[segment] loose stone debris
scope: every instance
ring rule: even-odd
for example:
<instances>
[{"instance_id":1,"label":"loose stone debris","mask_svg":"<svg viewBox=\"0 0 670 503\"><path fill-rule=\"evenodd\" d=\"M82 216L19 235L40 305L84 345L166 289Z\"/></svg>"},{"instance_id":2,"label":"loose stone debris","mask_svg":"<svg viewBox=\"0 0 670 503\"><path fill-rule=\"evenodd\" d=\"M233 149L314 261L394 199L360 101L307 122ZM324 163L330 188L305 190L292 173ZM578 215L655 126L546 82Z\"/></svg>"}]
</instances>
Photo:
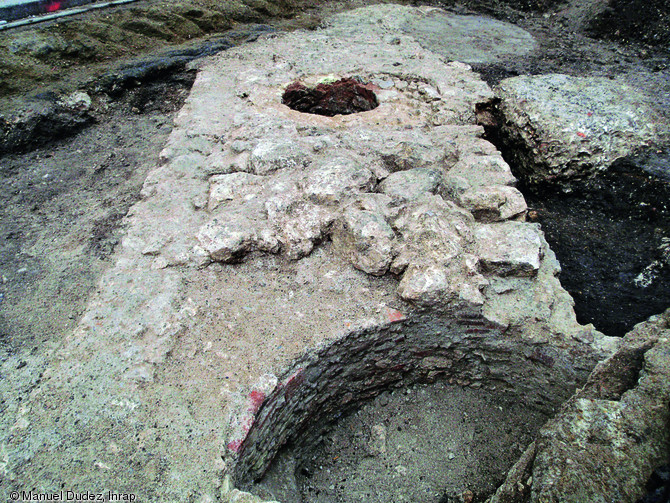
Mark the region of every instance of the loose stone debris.
<instances>
[{"instance_id":1,"label":"loose stone debris","mask_svg":"<svg viewBox=\"0 0 670 503\"><path fill-rule=\"evenodd\" d=\"M323 424L394 386L443 379L460 386L494 391L551 416L586 380L595 365L616 352L620 342L576 322L571 299L555 278L560 269L538 226L524 222L525 204L507 164L476 124L475 105L493 101L493 93L464 63L446 62L385 21L435 11L380 5L333 18L328 29L265 37L252 45L222 53L203 66L157 167L147 178L140 201L128 213L126 235L77 329L69 336L15 423L15 436L3 447L4 492L29 486L45 491L110 487L152 501L261 501L238 488L262 476L281 447L290 442L305 450L319 433L308 427ZM296 80L313 85L352 78L373 89L380 106L368 111L331 117L298 112L281 103L283 93ZM649 361L635 391L667 384L668 375L658 370L669 357L663 331L644 356ZM655 435L635 449L640 480L652 472L663 439ZM659 411L642 419L659 425L667 396L648 393L645 409ZM557 494L546 478L523 479L532 495ZM351 15L382 22L348 30ZM619 458L596 450L593 460L614 464ZM617 491L615 483L603 488L603 498ZM644 488L631 484L627 497ZM542 436L535 445L542 460ZM564 418L575 397L555 420ZM668 322L650 321L659 330Z\"/></svg>"}]
</instances>

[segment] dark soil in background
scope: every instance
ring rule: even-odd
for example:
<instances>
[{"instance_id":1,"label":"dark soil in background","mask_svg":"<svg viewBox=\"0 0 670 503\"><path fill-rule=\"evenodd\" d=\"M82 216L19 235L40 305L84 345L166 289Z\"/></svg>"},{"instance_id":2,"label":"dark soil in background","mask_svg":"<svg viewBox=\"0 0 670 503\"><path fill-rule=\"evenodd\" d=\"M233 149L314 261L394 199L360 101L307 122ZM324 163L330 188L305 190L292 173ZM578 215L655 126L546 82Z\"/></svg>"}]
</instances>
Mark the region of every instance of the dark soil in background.
<instances>
[{"instance_id":1,"label":"dark soil in background","mask_svg":"<svg viewBox=\"0 0 670 503\"><path fill-rule=\"evenodd\" d=\"M658 156L655 152L619 160L606 172L594 179L573 183L567 193L563 187L548 187L523 191L530 208L534 209L552 249L556 253L562 268L560 278L562 285L573 295L578 322L593 323L598 330L613 336L623 336L637 323L666 309L670 301L670 264L664 256L662 238L670 238L670 181L658 178L643 169L653 163L653 156L669 164L670 155ZM636 278L656 260L657 264L647 287L636 283Z\"/></svg>"},{"instance_id":2,"label":"dark soil in background","mask_svg":"<svg viewBox=\"0 0 670 503\"><path fill-rule=\"evenodd\" d=\"M610 0L605 10L597 15L590 21L588 32L595 36L623 42L632 41L658 46L670 47L670 5L667 0Z\"/></svg>"},{"instance_id":3,"label":"dark soil in background","mask_svg":"<svg viewBox=\"0 0 670 503\"><path fill-rule=\"evenodd\" d=\"M149 170L155 167L159 153L172 129L172 115L181 107L195 76L194 72L183 72L126 92L119 100L99 103L94 124L68 139L56 141L25 154L13 154L0 157L0 329L0 381L3 391L0 403L0 424L12 420L14 411L38 380L52 350L58 346L62 337L73 329L100 277L109 264L109 257L119 240L123 218L139 196L139 192Z\"/></svg>"}]
</instances>

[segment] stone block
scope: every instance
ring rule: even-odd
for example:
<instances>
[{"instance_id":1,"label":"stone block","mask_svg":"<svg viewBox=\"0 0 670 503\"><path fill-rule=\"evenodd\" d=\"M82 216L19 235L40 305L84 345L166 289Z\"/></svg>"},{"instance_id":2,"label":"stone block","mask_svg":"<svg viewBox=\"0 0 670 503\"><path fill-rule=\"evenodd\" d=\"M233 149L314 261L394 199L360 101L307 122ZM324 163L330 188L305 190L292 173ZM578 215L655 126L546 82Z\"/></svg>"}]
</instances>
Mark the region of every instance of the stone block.
<instances>
[{"instance_id":1,"label":"stone block","mask_svg":"<svg viewBox=\"0 0 670 503\"><path fill-rule=\"evenodd\" d=\"M393 258L393 247L395 239L395 233L382 214L374 212L352 208L348 208L338 222L332 238L338 252L345 257L357 268L370 274L377 275L384 275L388 270Z\"/></svg>"},{"instance_id":2,"label":"stone block","mask_svg":"<svg viewBox=\"0 0 670 503\"><path fill-rule=\"evenodd\" d=\"M646 103L651 99L632 86L602 77L575 77L559 74L515 77L503 80L496 91L501 100L500 109L504 120L502 133L514 147L512 153L521 173L531 183L552 182L590 176L609 167L614 161L658 140L651 109Z\"/></svg>"},{"instance_id":3,"label":"stone block","mask_svg":"<svg viewBox=\"0 0 670 503\"><path fill-rule=\"evenodd\" d=\"M524 197L516 188L507 186L483 186L467 189L458 197L457 202L472 213L476 220L482 222L493 222L526 216L527 206Z\"/></svg>"},{"instance_id":4,"label":"stone block","mask_svg":"<svg viewBox=\"0 0 670 503\"><path fill-rule=\"evenodd\" d=\"M477 243L478 252L484 271L501 276L533 276L537 274L542 256L542 241L539 228L535 225L512 221L492 224L478 226L474 232Z\"/></svg>"}]
</instances>

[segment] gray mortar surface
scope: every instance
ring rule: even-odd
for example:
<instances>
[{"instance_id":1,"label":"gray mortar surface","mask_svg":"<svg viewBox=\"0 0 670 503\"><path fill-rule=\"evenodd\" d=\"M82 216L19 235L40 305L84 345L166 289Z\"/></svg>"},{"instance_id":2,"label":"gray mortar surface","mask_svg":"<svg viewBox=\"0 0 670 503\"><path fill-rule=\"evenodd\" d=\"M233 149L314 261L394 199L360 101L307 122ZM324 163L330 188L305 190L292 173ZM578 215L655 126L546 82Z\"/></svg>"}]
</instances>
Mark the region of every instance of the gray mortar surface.
<instances>
[{"instance_id":1,"label":"gray mortar surface","mask_svg":"<svg viewBox=\"0 0 670 503\"><path fill-rule=\"evenodd\" d=\"M392 387L424 380L447 379L459 386L487 390L553 415L598 362L614 352L620 343L576 322L571 299L555 278L560 268L537 226L525 222L525 207L508 166L475 124L475 105L492 100L493 92L464 64L448 63L383 22L342 32L346 15L323 30L272 36L213 58L203 66L158 165L145 182L141 201L132 207L126 219L127 233L78 326L67 338L29 399L18 411L11 436L2 447L3 494L15 489L130 492L147 501L259 501L231 487L261 476L285 441L306 449L318 434L306 427L325 422ZM379 108L347 117L305 116L280 104L282 88L299 78L309 82L355 75L378 86ZM413 20L434 11L381 5L358 13L361 20L372 18ZM392 183L401 174L410 184Z\"/></svg>"}]
</instances>

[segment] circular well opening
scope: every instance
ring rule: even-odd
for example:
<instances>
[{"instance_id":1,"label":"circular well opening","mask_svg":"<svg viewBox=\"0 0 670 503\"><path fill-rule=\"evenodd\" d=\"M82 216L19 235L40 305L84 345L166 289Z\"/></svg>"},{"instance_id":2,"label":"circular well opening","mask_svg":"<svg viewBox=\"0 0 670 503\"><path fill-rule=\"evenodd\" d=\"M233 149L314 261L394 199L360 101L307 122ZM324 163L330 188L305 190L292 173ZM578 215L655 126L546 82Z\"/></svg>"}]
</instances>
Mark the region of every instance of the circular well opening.
<instances>
[{"instance_id":1,"label":"circular well opening","mask_svg":"<svg viewBox=\"0 0 670 503\"><path fill-rule=\"evenodd\" d=\"M279 452L263 479L248 487L251 492L268 501L315 503L351 503L363 501L374 503L409 503L419 501L430 503L481 503L491 496L549 416L544 413L508 396L502 396L490 391L437 382L416 384L387 390L355 411L320 429L319 435L311 444L301 449L291 445Z\"/></svg>"},{"instance_id":2,"label":"circular well opening","mask_svg":"<svg viewBox=\"0 0 670 503\"><path fill-rule=\"evenodd\" d=\"M288 86L282 96L282 103L294 110L304 113L314 114L332 117L336 115L346 115L373 110L379 105L376 95L371 89L369 85L364 84L352 78L344 78L331 83L321 83L311 88L298 81L293 83Z\"/></svg>"},{"instance_id":3,"label":"circular well opening","mask_svg":"<svg viewBox=\"0 0 670 503\"><path fill-rule=\"evenodd\" d=\"M499 328L475 316L464 315L456 320L434 316L418 317L411 322L378 330L356 331L315 353L306 354L268 395L241 444L232 477L235 485L268 501L319 503L368 501L372 503L423 501L427 503L446 503L463 499L478 503L492 494L543 424L574 391L577 376L561 349L531 345L522 339L500 339Z\"/></svg>"}]
</instances>

